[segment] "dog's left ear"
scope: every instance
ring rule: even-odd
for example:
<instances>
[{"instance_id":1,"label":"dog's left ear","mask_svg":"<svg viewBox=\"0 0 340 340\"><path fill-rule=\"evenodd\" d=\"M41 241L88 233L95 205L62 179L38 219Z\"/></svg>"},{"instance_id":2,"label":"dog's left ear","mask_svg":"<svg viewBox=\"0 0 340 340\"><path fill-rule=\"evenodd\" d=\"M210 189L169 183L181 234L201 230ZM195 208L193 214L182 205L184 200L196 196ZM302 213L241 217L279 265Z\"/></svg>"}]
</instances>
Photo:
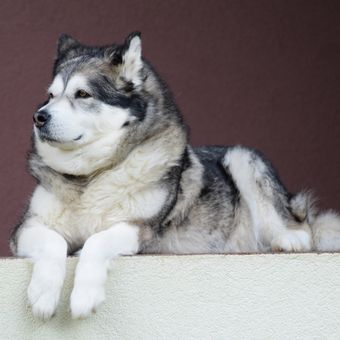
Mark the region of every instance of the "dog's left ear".
<instances>
[{"instance_id":1,"label":"dog's left ear","mask_svg":"<svg viewBox=\"0 0 340 340\"><path fill-rule=\"evenodd\" d=\"M141 71L143 67L142 53L141 40L141 32L132 32L126 39L120 50L115 52L111 57L111 63L119 68L119 73L122 78L128 82L132 82L136 86L140 85L142 81Z\"/></svg>"}]
</instances>

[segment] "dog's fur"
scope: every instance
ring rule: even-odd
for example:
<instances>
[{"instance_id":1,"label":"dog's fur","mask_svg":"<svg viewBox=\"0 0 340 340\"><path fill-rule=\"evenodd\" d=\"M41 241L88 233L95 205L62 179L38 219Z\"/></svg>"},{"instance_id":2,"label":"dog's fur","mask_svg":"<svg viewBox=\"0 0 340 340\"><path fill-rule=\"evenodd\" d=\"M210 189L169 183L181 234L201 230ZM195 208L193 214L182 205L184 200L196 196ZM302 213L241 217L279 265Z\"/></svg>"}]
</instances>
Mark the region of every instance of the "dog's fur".
<instances>
[{"instance_id":1,"label":"dog's fur","mask_svg":"<svg viewBox=\"0 0 340 340\"><path fill-rule=\"evenodd\" d=\"M257 151L240 146L192 148L188 143L187 129L167 87L152 67L141 55L141 41L139 33L132 33L123 44L103 47L87 47L65 34L60 37L49 98L36 112L32 151L29 158L31 172L38 182L25 215L11 236L11 249L15 255L31 257L34 262L32 279L28 289L28 296L34 314L42 318L49 318L55 312L64 278L66 256L81 249L71 300L72 317L86 317L104 300L104 286L110 260L118 255L142 253L171 254L262 252L275 250L282 251L340 250L340 219L335 213L315 214L310 193L291 194L287 192L270 163Z\"/></svg>"}]
</instances>

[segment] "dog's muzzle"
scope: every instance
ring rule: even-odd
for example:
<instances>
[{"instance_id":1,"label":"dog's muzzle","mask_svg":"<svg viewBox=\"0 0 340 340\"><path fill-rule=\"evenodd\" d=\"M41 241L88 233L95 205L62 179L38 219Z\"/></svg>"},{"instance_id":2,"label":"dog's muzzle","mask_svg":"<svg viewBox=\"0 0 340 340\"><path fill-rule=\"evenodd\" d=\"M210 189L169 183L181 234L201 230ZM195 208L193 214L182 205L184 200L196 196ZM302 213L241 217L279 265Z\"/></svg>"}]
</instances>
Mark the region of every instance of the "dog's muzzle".
<instances>
[{"instance_id":1,"label":"dog's muzzle","mask_svg":"<svg viewBox=\"0 0 340 340\"><path fill-rule=\"evenodd\" d=\"M47 124L47 123L50 119L51 116L50 115L47 111L41 110L43 111L38 111L34 113L33 118L34 123L37 128L40 128Z\"/></svg>"}]
</instances>

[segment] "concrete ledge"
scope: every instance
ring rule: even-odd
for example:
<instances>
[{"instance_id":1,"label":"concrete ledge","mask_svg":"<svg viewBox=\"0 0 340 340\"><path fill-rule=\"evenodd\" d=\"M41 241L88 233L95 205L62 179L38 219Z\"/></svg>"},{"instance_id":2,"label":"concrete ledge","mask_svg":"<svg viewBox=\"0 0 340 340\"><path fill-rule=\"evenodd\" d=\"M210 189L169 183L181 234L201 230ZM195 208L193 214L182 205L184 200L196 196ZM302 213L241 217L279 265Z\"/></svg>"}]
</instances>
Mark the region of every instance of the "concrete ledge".
<instances>
[{"instance_id":1,"label":"concrete ledge","mask_svg":"<svg viewBox=\"0 0 340 340\"><path fill-rule=\"evenodd\" d=\"M86 339L284 339L340 339L340 254L281 254L279 255L216 255L182 256L138 256L121 258L116 261L115 270L111 273L107 287L107 300L98 313L85 320L70 320L68 302L73 280L73 272L77 260L73 258L68 260L67 275L61 302L56 315L51 321L43 322L33 319L27 306L26 291L30 276L32 266L29 261L20 259L0 259L0 340L33 339Z\"/></svg>"}]
</instances>

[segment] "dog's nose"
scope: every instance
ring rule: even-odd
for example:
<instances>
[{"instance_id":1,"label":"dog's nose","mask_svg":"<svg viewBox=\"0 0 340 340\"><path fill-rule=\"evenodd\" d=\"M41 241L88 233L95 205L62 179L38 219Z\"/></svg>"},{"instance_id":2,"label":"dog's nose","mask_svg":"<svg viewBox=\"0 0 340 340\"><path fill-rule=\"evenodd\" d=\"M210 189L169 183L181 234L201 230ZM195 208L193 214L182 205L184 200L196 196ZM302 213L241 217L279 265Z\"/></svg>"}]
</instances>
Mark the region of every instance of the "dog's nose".
<instances>
[{"instance_id":1,"label":"dog's nose","mask_svg":"<svg viewBox=\"0 0 340 340\"><path fill-rule=\"evenodd\" d=\"M47 123L50 118L50 114L46 111L42 110L43 111L38 111L34 113L33 118L33 119L35 126L39 128L43 126Z\"/></svg>"}]
</instances>

